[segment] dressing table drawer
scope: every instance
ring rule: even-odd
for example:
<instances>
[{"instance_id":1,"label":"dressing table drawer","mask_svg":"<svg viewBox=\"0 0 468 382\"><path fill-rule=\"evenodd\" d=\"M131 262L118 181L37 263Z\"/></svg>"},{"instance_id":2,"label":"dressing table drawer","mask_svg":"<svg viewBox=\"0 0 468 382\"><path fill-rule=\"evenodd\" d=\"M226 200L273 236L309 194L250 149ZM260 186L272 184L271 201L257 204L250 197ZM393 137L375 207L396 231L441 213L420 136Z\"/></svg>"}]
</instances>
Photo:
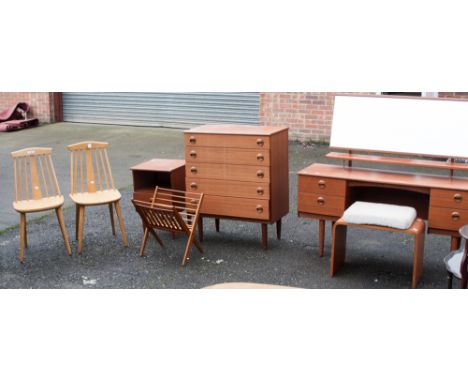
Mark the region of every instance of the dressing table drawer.
<instances>
[{"instance_id":1,"label":"dressing table drawer","mask_svg":"<svg viewBox=\"0 0 468 382\"><path fill-rule=\"evenodd\" d=\"M464 209L468 210L468 192L464 191L451 190L433 189L432 188L430 196L430 205L433 206L460 209Z\"/></svg>"},{"instance_id":2,"label":"dressing table drawer","mask_svg":"<svg viewBox=\"0 0 468 382\"><path fill-rule=\"evenodd\" d=\"M344 197L346 192L346 181L342 180L329 178L299 175L298 184L298 189L300 192L313 193L318 193L328 195L332 195L337 196Z\"/></svg>"},{"instance_id":3,"label":"dressing table drawer","mask_svg":"<svg viewBox=\"0 0 468 382\"><path fill-rule=\"evenodd\" d=\"M312 213L315 214L331 216L340 216L344 213L345 207L345 197L332 196L321 194L298 192L298 212Z\"/></svg>"},{"instance_id":4,"label":"dressing table drawer","mask_svg":"<svg viewBox=\"0 0 468 382\"><path fill-rule=\"evenodd\" d=\"M458 229L464 225L468 224L468 210L448 208L436 207L431 207L429 211L429 227L434 228L454 231L458 231Z\"/></svg>"}]
</instances>

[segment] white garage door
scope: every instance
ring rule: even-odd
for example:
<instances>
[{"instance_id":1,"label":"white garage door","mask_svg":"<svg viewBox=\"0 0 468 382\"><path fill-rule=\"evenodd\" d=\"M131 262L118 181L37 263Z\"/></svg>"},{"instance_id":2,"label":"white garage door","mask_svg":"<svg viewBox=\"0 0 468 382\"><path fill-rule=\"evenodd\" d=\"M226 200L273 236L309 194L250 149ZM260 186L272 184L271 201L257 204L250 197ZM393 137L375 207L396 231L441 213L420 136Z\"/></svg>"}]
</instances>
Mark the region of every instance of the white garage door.
<instances>
[{"instance_id":1,"label":"white garage door","mask_svg":"<svg viewBox=\"0 0 468 382\"><path fill-rule=\"evenodd\" d=\"M207 123L259 124L260 93L129 93L93 92L89 93L62 93L63 121L93 123L144 126L186 128Z\"/></svg>"}]
</instances>

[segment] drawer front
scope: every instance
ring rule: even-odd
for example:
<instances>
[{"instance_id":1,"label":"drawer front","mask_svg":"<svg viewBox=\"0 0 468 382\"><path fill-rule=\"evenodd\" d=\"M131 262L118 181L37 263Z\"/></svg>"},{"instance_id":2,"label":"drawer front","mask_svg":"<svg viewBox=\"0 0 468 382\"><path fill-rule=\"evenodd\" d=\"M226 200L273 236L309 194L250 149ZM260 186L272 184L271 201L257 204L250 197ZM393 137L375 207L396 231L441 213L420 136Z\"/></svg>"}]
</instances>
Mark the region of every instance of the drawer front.
<instances>
[{"instance_id":1,"label":"drawer front","mask_svg":"<svg viewBox=\"0 0 468 382\"><path fill-rule=\"evenodd\" d=\"M464 225L468 224L468 210L450 208L434 207L430 207L429 212L429 227L434 228L448 230L457 231Z\"/></svg>"},{"instance_id":2,"label":"drawer front","mask_svg":"<svg viewBox=\"0 0 468 382\"><path fill-rule=\"evenodd\" d=\"M340 217L343 215L345 208L345 198L343 197L332 196L323 194L317 194L298 192L298 212L303 212L323 215Z\"/></svg>"},{"instance_id":3,"label":"drawer front","mask_svg":"<svg viewBox=\"0 0 468 382\"><path fill-rule=\"evenodd\" d=\"M198 192L202 192L209 195L227 196L247 198L269 199L270 193L270 187L269 183L247 182L234 181L210 179L201 179L189 177L186 180L186 189L189 191Z\"/></svg>"},{"instance_id":4,"label":"drawer front","mask_svg":"<svg viewBox=\"0 0 468 382\"><path fill-rule=\"evenodd\" d=\"M268 183L270 179L270 171L269 167L261 166L232 165L224 164L198 163L188 162L186 166L186 177L226 180L235 180L251 182L263 182Z\"/></svg>"},{"instance_id":5,"label":"drawer front","mask_svg":"<svg viewBox=\"0 0 468 382\"><path fill-rule=\"evenodd\" d=\"M458 209L468 209L468 192L452 190L432 189L430 196L430 205L433 206Z\"/></svg>"},{"instance_id":6,"label":"drawer front","mask_svg":"<svg viewBox=\"0 0 468 382\"><path fill-rule=\"evenodd\" d=\"M298 184L298 188L299 192L314 193L344 197L346 192L346 181L344 180L325 178L309 176L299 175Z\"/></svg>"},{"instance_id":7,"label":"drawer front","mask_svg":"<svg viewBox=\"0 0 468 382\"><path fill-rule=\"evenodd\" d=\"M235 164L258 165L269 165L270 161L270 155L269 150L260 149L256 150L250 149L215 147L185 147L185 158L189 161L193 163L205 162L206 163L224 163Z\"/></svg>"},{"instance_id":8,"label":"drawer front","mask_svg":"<svg viewBox=\"0 0 468 382\"><path fill-rule=\"evenodd\" d=\"M270 138L267 136L254 136L211 134L194 134L184 133L185 145L187 147L205 146L212 147L224 147L239 148L262 149L270 149Z\"/></svg>"},{"instance_id":9,"label":"drawer front","mask_svg":"<svg viewBox=\"0 0 468 382\"><path fill-rule=\"evenodd\" d=\"M243 218L263 220L269 220L269 201L267 200L243 198L229 197L210 195L204 195L204 196L201 208L201 212L205 214L224 216Z\"/></svg>"}]
</instances>

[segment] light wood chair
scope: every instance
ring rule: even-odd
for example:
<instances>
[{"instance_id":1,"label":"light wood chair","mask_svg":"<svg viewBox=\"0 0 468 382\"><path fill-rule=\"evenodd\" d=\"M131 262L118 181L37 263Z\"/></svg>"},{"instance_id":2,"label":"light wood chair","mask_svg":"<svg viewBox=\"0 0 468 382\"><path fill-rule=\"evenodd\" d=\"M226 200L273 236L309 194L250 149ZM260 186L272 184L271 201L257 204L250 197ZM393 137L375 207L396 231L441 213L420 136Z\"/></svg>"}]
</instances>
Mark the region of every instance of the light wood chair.
<instances>
[{"instance_id":1,"label":"light wood chair","mask_svg":"<svg viewBox=\"0 0 468 382\"><path fill-rule=\"evenodd\" d=\"M51 156L52 148L28 148L10 153L13 159L14 173L14 186L15 200L13 203L13 208L20 213L20 252L19 259L22 264L24 260L24 250L28 245L27 239L26 214L30 213L50 210L55 209L57 217L66 247L68 254L73 255L70 246L61 208L64 202L64 198L60 190L57 180Z\"/></svg>"},{"instance_id":2,"label":"light wood chair","mask_svg":"<svg viewBox=\"0 0 468 382\"><path fill-rule=\"evenodd\" d=\"M67 146L70 153L71 190L70 197L76 205L76 237L78 241L78 248L77 252L81 255L83 242L83 232L85 216L85 207L108 204L112 231L115 236L115 227L113 211L114 206L117 215L124 245L128 246L120 205L121 194L115 187L107 152L108 143L104 142L87 141L74 144Z\"/></svg>"},{"instance_id":3,"label":"light wood chair","mask_svg":"<svg viewBox=\"0 0 468 382\"><path fill-rule=\"evenodd\" d=\"M155 231L157 229L174 233L182 233L188 236L188 240L182 261L183 267L189 259L189 255L192 244L203 254L203 249L201 245L195 238L195 230L200 219L200 209L203 199L203 193L186 192L178 190L156 187L151 202L134 200L132 201L143 222L144 230L144 234L139 254L143 257L149 234L155 238L162 247L163 245L162 241Z\"/></svg>"}]
</instances>

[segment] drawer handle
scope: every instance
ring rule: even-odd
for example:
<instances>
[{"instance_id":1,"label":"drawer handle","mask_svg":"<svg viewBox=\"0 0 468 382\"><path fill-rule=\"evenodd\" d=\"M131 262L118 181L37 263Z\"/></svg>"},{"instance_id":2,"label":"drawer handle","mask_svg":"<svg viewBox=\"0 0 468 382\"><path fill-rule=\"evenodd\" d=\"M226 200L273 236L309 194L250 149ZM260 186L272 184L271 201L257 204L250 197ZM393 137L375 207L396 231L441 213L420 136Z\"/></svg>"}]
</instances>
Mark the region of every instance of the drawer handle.
<instances>
[{"instance_id":1,"label":"drawer handle","mask_svg":"<svg viewBox=\"0 0 468 382\"><path fill-rule=\"evenodd\" d=\"M197 172L197 168L193 166L190 170L192 174L196 174Z\"/></svg>"},{"instance_id":2,"label":"drawer handle","mask_svg":"<svg viewBox=\"0 0 468 382\"><path fill-rule=\"evenodd\" d=\"M195 150L191 150L193 151L190 151L190 155L192 158L196 158L197 156L197 154Z\"/></svg>"},{"instance_id":3,"label":"drawer handle","mask_svg":"<svg viewBox=\"0 0 468 382\"><path fill-rule=\"evenodd\" d=\"M326 187L326 182L324 180L320 180L319 182L318 180L318 185L320 189L325 189Z\"/></svg>"},{"instance_id":4,"label":"drawer handle","mask_svg":"<svg viewBox=\"0 0 468 382\"><path fill-rule=\"evenodd\" d=\"M257 205L256 207L256 211L259 213L263 213L263 207L261 205Z\"/></svg>"},{"instance_id":5,"label":"drawer handle","mask_svg":"<svg viewBox=\"0 0 468 382\"><path fill-rule=\"evenodd\" d=\"M195 144L196 142L196 138L194 136L190 136L189 141L191 144Z\"/></svg>"},{"instance_id":6,"label":"drawer handle","mask_svg":"<svg viewBox=\"0 0 468 382\"><path fill-rule=\"evenodd\" d=\"M191 189L196 190L198 187L196 183L194 182L192 182L190 186Z\"/></svg>"},{"instance_id":7,"label":"drawer handle","mask_svg":"<svg viewBox=\"0 0 468 382\"><path fill-rule=\"evenodd\" d=\"M259 147L263 147L264 146L264 142L263 139L260 138L256 140L256 143Z\"/></svg>"},{"instance_id":8,"label":"drawer handle","mask_svg":"<svg viewBox=\"0 0 468 382\"><path fill-rule=\"evenodd\" d=\"M262 187L258 187L256 191L258 195L263 195L264 193L264 191Z\"/></svg>"},{"instance_id":9,"label":"drawer handle","mask_svg":"<svg viewBox=\"0 0 468 382\"><path fill-rule=\"evenodd\" d=\"M323 206L325 203L325 199L323 197L319 197L318 196L317 201L318 204Z\"/></svg>"},{"instance_id":10,"label":"drawer handle","mask_svg":"<svg viewBox=\"0 0 468 382\"><path fill-rule=\"evenodd\" d=\"M264 177L264 172L262 170L258 170L257 173L257 177L262 178Z\"/></svg>"},{"instance_id":11,"label":"drawer handle","mask_svg":"<svg viewBox=\"0 0 468 382\"><path fill-rule=\"evenodd\" d=\"M462 195L460 194L455 194L454 196L454 200L456 203L460 203L463 199Z\"/></svg>"},{"instance_id":12,"label":"drawer handle","mask_svg":"<svg viewBox=\"0 0 468 382\"><path fill-rule=\"evenodd\" d=\"M260 153L258 154L257 155L257 160L260 161L264 161L264 155Z\"/></svg>"},{"instance_id":13,"label":"drawer handle","mask_svg":"<svg viewBox=\"0 0 468 382\"><path fill-rule=\"evenodd\" d=\"M460 214L457 212L453 212L451 216L453 221L459 221L460 219Z\"/></svg>"}]
</instances>

